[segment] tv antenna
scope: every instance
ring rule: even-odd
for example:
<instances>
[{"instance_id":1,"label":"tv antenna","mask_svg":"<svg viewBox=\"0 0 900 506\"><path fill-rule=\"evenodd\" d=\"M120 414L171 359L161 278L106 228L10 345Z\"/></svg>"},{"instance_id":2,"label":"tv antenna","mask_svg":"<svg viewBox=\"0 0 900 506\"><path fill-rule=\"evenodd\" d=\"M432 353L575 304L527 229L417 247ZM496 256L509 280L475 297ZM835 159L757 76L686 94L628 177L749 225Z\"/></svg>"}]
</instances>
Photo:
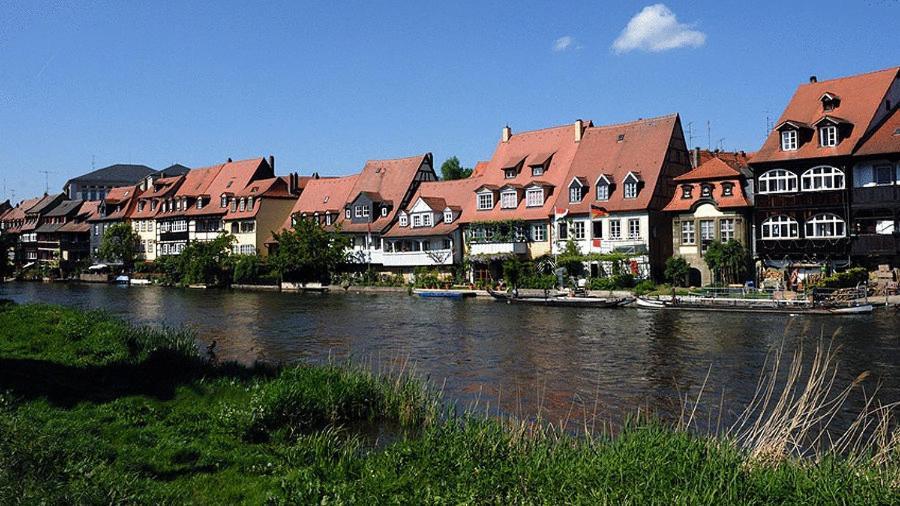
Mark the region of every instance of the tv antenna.
<instances>
[{"instance_id":1,"label":"tv antenna","mask_svg":"<svg viewBox=\"0 0 900 506\"><path fill-rule=\"evenodd\" d=\"M709 150L713 149L711 147L711 124L709 120L707 120L707 129L708 145L707 149Z\"/></svg>"},{"instance_id":2,"label":"tv antenna","mask_svg":"<svg viewBox=\"0 0 900 506\"><path fill-rule=\"evenodd\" d=\"M693 145L693 141L694 137L693 132L693 127L692 129L693 122L688 122L687 126L688 128L688 145L689 149L692 149Z\"/></svg>"},{"instance_id":3,"label":"tv antenna","mask_svg":"<svg viewBox=\"0 0 900 506\"><path fill-rule=\"evenodd\" d=\"M45 194L49 194L49 174L51 174L55 172L44 170L42 170L37 172L44 174L45 178Z\"/></svg>"}]
</instances>

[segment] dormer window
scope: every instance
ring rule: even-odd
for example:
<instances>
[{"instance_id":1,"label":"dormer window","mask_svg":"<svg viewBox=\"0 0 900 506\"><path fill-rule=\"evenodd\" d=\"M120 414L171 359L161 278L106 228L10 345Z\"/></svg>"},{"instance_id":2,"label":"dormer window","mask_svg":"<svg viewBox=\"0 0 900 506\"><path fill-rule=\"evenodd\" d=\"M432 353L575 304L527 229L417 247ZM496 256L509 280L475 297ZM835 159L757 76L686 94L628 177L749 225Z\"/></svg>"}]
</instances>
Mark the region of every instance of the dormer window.
<instances>
[{"instance_id":1,"label":"dormer window","mask_svg":"<svg viewBox=\"0 0 900 506\"><path fill-rule=\"evenodd\" d=\"M220 203L220 207L225 208L227 207L228 198L227 197L224 193L221 197Z\"/></svg>"},{"instance_id":2,"label":"dormer window","mask_svg":"<svg viewBox=\"0 0 900 506\"><path fill-rule=\"evenodd\" d=\"M242 212L246 210L246 202L245 198L241 198L239 204L239 210Z\"/></svg>"},{"instance_id":3,"label":"dormer window","mask_svg":"<svg viewBox=\"0 0 900 506\"><path fill-rule=\"evenodd\" d=\"M582 187L579 185L570 186L569 193L569 203L579 203L582 199Z\"/></svg>"},{"instance_id":4,"label":"dormer window","mask_svg":"<svg viewBox=\"0 0 900 506\"><path fill-rule=\"evenodd\" d=\"M368 205L364 205L363 207L362 205L362 217L364 218L368 218L370 215L370 209Z\"/></svg>"},{"instance_id":5,"label":"dormer window","mask_svg":"<svg viewBox=\"0 0 900 506\"><path fill-rule=\"evenodd\" d=\"M247 198L247 208L248 210L252 210L254 206L254 198L255 197L251 196Z\"/></svg>"},{"instance_id":6,"label":"dormer window","mask_svg":"<svg viewBox=\"0 0 900 506\"><path fill-rule=\"evenodd\" d=\"M477 209L482 210L489 210L493 208L494 202L494 197L493 193L481 193L477 195Z\"/></svg>"},{"instance_id":7,"label":"dormer window","mask_svg":"<svg viewBox=\"0 0 900 506\"><path fill-rule=\"evenodd\" d=\"M413 214L412 217L412 227L415 228L421 227L423 225L422 221L422 217L423 218L421 214Z\"/></svg>"},{"instance_id":8,"label":"dormer window","mask_svg":"<svg viewBox=\"0 0 900 506\"><path fill-rule=\"evenodd\" d=\"M236 198L232 198L231 201L231 212L236 212L237 210L237 200Z\"/></svg>"},{"instance_id":9,"label":"dormer window","mask_svg":"<svg viewBox=\"0 0 900 506\"><path fill-rule=\"evenodd\" d=\"M691 185L683 185L682 188L682 199L691 199L692 197L692 192L693 186Z\"/></svg>"},{"instance_id":10,"label":"dormer window","mask_svg":"<svg viewBox=\"0 0 900 506\"><path fill-rule=\"evenodd\" d=\"M781 132L781 149L784 151L793 151L798 149L798 131L793 129L789 130L785 130Z\"/></svg>"},{"instance_id":11,"label":"dormer window","mask_svg":"<svg viewBox=\"0 0 900 506\"><path fill-rule=\"evenodd\" d=\"M823 147L833 147L837 145L838 139L838 133L837 126L833 125L827 125L819 128L819 135L820 145Z\"/></svg>"},{"instance_id":12,"label":"dormer window","mask_svg":"<svg viewBox=\"0 0 900 506\"><path fill-rule=\"evenodd\" d=\"M198 209L202 209L203 205L203 198L199 196L196 202L196 208Z\"/></svg>"},{"instance_id":13,"label":"dormer window","mask_svg":"<svg viewBox=\"0 0 900 506\"><path fill-rule=\"evenodd\" d=\"M399 226L404 227L408 226L408 217L406 213L400 213L399 218Z\"/></svg>"},{"instance_id":14,"label":"dormer window","mask_svg":"<svg viewBox=\"0 0 900 506\"><path fill-rule=\"evenodd\" d=\"M531 188L526 191L526 207L539 207L544 205L544 193L543 188Z\"/></svg>"},{"instance_id":15,"label":"dormer window","mask_svg":"<svg viewBox=\"0 0 900 506\"><path fill-rule=\"evenodd\" d=\"M345 208L345 217L346 219L350 219L351 217L351 211L348 207L346 210Z\"/></svg>"},{"instance_id":16,"label":"dormer window","mask_svg":"<svg viewBox=\"0 0 900 506\"><path fill-rule=\"evenodd\" d=\"M722 183L722 195L725 197L729 197L733 195L734 184L729 182L724 182L726 183Z\"/></svg>"},{"instance_id":17,"label":"dormer window","mask_svg":"<svg viewBox=\"0 0 900 506\"><path fill-rule=\"evenodd\" d=\"M829 92L825 92L820 98L823 106L823 111L827 112L832 111L839 106L840 102L839 97Z\"/></svg>"},{"instance_id":18,"label":"dormer window","mask_svg":"<svg viewBox=\"0 0 900 506\"><path fill-rule=\"evenodd\" d=\"M448 209L444 211L443 216L443 221L448 224L452 222L453 220L453 215L452 210Z\"/></svg>"},{"instance_id":19,"label":"dormer window","mask_svg":"<svg viewBox=\"0 0 900 506\"><path fill-rule=\"evenodd\" d=\"M388 214L388 209L386 206L382 206L381 209L380 213L382 217L386 217Z\"/></svg>"},{"instance_id":20,"label":"dormer window","mask_svg":"<svg viewBox=\"0 0 900 506\"><path fill-rule=\"evenodd\" d=\"M629 199L633 199L638 196L639 188L639 178L631 171L625 178L623 188L623 194L624 198Z\"/></svg>"},{"instance_id":21,"label":"dormer window","mask_svg":"<svg viewBox=\"0 0 900 506\"><path fill-rule=\"evenodd\" d=\"M357 205L354 209L354 217L357 218L361 218L362 216L362 212L363 206Z\"/></svg>"},{"instance_id":22,"label":"dormer window","mask_svg":"<svg viewBox=\"0 0 900 506\"><path fill-rule=\"evenodd\" d=\"M707 197L705 198L711 197L713 189L712 185L708 184L702 184L701 187L701 197Z\"/></svg>"},{"instance_id":23,"label":"dormer window","mask_svg":"<svg viewBox=\"0 0 900 506\"><path fill-rule=\"evenodd\" d=\"M332 215L333 214L327 213L325 215L325 219L326 225L332 225L333 220Z\"/></svg>"},{"instance_id":24,"label":"dormer window","mask_svg":"<svg viewBox=\"0 0 900 506\"><path fill-rule=\"evenodd\" d=\"M536 165L531 167L532 171L532 175L533 177L540 176L544 174L544 166L542 165Z\"/></svg>"},{"instance_id":25,"label":"dormer window","mask_svg":"<svg viewBox=\"0 0 900 506\"><path fill-rule=\"evenodd\" d=\"M516 176L516 172L517 172L515 168L506 168L508 169L504 169L504 175L505 179L514 179Z\"/></svg>"},{"instance_id":26,"label":"dormer window","mask_svg":"<svg viewBox=\"0 0 900 506\"><path fill-rule=\"evenodd\" d=\"M428 213L423 215L423 226L432 226L433 224L433 215L432 213Z\"/></svg>"},{"instance_id":27,"label":"dormer window","mask_svg":"<svg viewBox=\"0 0 900 506\"><path fill-rule=\"evenodd\" d=\"M516 191L506 191L501 193L501 208L506 209L515 209L518 204L518 196Z\"/></svg>"}]
</instances>

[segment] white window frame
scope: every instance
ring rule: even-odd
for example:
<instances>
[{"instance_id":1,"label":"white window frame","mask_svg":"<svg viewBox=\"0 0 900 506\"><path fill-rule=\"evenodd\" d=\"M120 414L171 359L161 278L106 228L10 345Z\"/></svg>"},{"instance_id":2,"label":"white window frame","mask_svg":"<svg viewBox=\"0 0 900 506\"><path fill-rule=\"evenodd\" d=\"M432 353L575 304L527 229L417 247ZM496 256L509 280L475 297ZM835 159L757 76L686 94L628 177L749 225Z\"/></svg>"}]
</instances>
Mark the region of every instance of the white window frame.
<instances>
[{"instance_id":1,"label":"white window frame","mask_svg":"<svg viewBox=\"0 0 900 506\"><path fill-rule=\"evenodd\" d=\"M846 237L846 222L839 216L833 213L820 213L807 220L805 224L805 237L809 239L833 239ZM830 231L826 230L830 227Z\"/></svg>"},{"instance_id":2,"label":"white window frame","mask_svg":"<svg viewBox=\"0 0 900 506\"><path fill-rule=\"evenodd\" d=\"M362 205L362 217L364 218L368 218L370 215L370 208L368 205L364 205L363 207Z\"/></svg>"},{"instance_id":3,"label":"white window frame","mask_svg":"<svg viewBox=\"0 0 900 506\"><path fill-rule=\"evenodd\" d=\"M345 208L345 218L347 219L351 219L351 209L347 208L346 210Z\"/></svg>"},{"instance_id":4,"label":"white window frame","mask_svg":"<svg viewBox=\"0 0 900 506\"><path fill-rule=\"evenodd\" d=\"M798 130L794 129L788 129L781 132L781 147L782 151L795 151L798 149L799 141L799 134Z\"/></svg>"},{"instance_id":5,"label":"white window frame","mask_svg":"<svg viewBox=\"0 0 900 506\"><path fill-rule=\"evenodd\" d=\"M406 213L401 213L399 216L399 224L401 227L405 227L409 225L409 220L408 215L404 214Z\"/></svg>"},{"instance_id":6,"label":"white window frame","mask_svg":"<svg viewBox=\"0 0 900 506\"><path fill-rule=\"evenodd\" d=\"M608 201L610 194L610 185L605 181L599 181L595 186L596 200L601 201Z\"/></svg>"},{"instance_id":7,"label":"white window frame","mask_svg":"<svg viewBox=\"0 0 900 506\"><path fill-rule=\"evenodd\" d=\"M573 221L573 227L572 234L574 239L580 241L586 239L586 227L584 221Z\"/></svg>"},{"instance_id":8,"label":"white window frame","mask_svg":"<svg viewBox=\"0 0 900 506\"><path fill-rule=\"evenodd\" d=\"M628 218L628 238L631 240L637 240L641 239L641 226L639 218Z\"/></svg>"},{"instance_id":9,"label":"white window frame","mask_svg":"<svg viewBox=\"0 0 900 506\"><path fill-rule=\"evenodd\" d=\"M518 195L516 191L503 191L500 195L501 209L515 209L518 204Z\"/></svg>"},{"instance_id":10,"label":"white window frame","mask_svg":"<svg viewBox=\"0 0 900 506\"><path fill-rule=\"evenodd\" d=\"M531 224L531 238L533 242L542 242L546 241L546 225L542 223L538 224Z\"/></svg>"},{"instance_id":11,"label":"white window frame","mask_svg":"<svg viewBox=\"0 0 900 506\"><path fill-rule=\"evenodd\" d=\"M540 176L544 175L544 166L542 165L536 165L531 167L533 177Z\"/></svg>"},{"instance_id":12,"label":"white window frame","mask_svg":"<svg viewBox=\"0 0 900 506\"><path fill-rule=\"evenodd\" d=\"M700 221L700 237L701 241L712 241L716 239L715 221L713 220L705 219Z\"/></svg>"},{"instance_id":13,"label":"white window frame","mask_svg":"<svg viewBox=\"0 0 900 506\"><path fill-rule=\"evenodd\" d=\"M428 227L433 226L433 214L431 213L427 213L423 215L423 226L427 226Z\"/></svg>"},{"instance_id":14,"label":"white window frame","mask_svg":"<svg viewBox=\"0 0 900 506\"><path fill-rule=\"evenodd\" d=\"M696 245L696 236L695 223L692 221L682 221L681 224L681 230L682 244L687 245Z\"/></svg>"},{"instance_id":15,"label":"white window frame","mask_svg":"<svg viewBox=\"0 0 900 506\"><path fill-rule=\"evenodd\" d=\"M444 223L451 223L453 220L453 214L451 210L445 210L443 213L443 219Z\"/></svg>"},{"instance_id":16,"label":"white window frame","mask_svg":"<svg viewBox=\"0 0 900 506\"><path fill-rule=\"evenodd\" d=\"M477 194L477 210L491 210L494 206L494 196L492 192L483 192Z\"/></svg>"},{"instance_id":17,"label":"white window frame","mask_svg":"<svg viewBox=\"0 0 900 506\"><path fill-rule=\"evenodd\" d=\"M827 125L819 128L819 139L821 147L833 147L837 146L838 142L838 131L837 126L833 125Z\"/></svg>"},{"instance_id":18,"label":"white window frame","mask_svg":"<svg viewBox=\"0 0 900 506\"><path fill-rule=\"evenodd\" d=\"M512 168L507 168L509 169L504 169L504 179L515 179L516 175L516 169Z\"/></svg>"},{"instance_id":19,"label":"white window frame","mask_svg":"<svg viewBox=\"0 0 900 506\"><path fill-rule=\"evenodd\" d=\"M526 191L526 207L540 207L544 205L544 192L543 188L531 188Z\"/></svg>"},{"instance_id":20,"label":"white window frame","mask_svg":"<svg viewBox=\"0 0 900 506\"><path fill-rule=\"evenodd\" d=\"M621 229L621 220L617 219L609 220L610 240L619 240L622 238Z\"/></svg>"},{"instance_id":21,"label":"white window frame","mask_svg":"<svg viewBox=\"0 0 900 506\"><path fill-rule=\"evenodd\" d=\"M423 221L422 216L421 214L417 213L412 215L412 227L415 228L421 227L423 226L422 221Z\"/></svg>"},{"instance_id":22,"label":"white window frame","mask_svg":"<svg viewBox=\"0 0 900 506\"><path fill-rule=\"evenodd\" d=\"M638 182L634 181L626 181L623 186L623 195L625 199L635 199L638 194Z\"/></svg>"},{"instance_id":23,"label":"white window frame","mask_svg":"<svg viewBox=\"0 0 900 506\"><path fill-rule=\"evenodd\" d=\"M799 222L791 217L784 215L777 215L768 218L762 222L761 229L761 239L766 240L794 240L800 238L799 227Z\"/></svg>"},{"instance_id":24,"label":"white window frame","mask_svg":"<svg viewBox=\"0 0 900 506\"><path fill-rule=\"evenodd\" d=\"M758 193L763 194L792 193L798 191L798 178L796 174L790 171L783 169L772 169L760 175L758 179Z\"/></svg>"},{"instance_id":25,"label":"white window frame","mask_svg":"<svg viewBox=\"0 0 900 506\"><path fill-rule=\"evenodd\" d=\"M583 186L579 184L569 185L569 203L578 203L582 201L583 197Z\"/></svg>"},{"instance_id":26,"label":"white window frame","mask_svg":"<svg viewBox=\"0 0 900 506\"><path fill-rule=\"evenodd\" d=\"M801 177L801 191L819 191L840 190L845 188L846 182L846 178L844 172L832 166L823 165L811 168L804 172Z\"/></svg>"},{"instance_id":27,"label":"white window frame","mask_svg":"<svg viewBox=\"0 0 900 506\"><path fill-rule=\"evenodd\" d=\"M736 239L736 219L730 218L725 218L720 220L719 225L720 241L724 242L728 242L730 240Z\"/></svg>"}]
</instances>

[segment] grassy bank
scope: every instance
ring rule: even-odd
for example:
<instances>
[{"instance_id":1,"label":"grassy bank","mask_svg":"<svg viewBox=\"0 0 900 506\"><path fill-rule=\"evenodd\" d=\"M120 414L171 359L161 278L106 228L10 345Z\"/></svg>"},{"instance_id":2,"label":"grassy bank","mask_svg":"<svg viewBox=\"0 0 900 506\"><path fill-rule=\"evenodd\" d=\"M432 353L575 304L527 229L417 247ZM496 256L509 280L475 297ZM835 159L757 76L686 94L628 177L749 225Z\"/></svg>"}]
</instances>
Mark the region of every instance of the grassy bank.
<instances>
[{"instance_id":1,"label":"grassy bank","mask_svg":"<svg viewBox=\"0 0 900 506\"><path fill-rule=\"evenodd\" d=\"M827 457L815 463L786 459L758 462L730 441L704 438L651 422L632 425L614 437L575 438L538 427L468 415L439 414L435 398L413 380L371 374L354 368L298 366L281 369L210 364L195 349L191 335L182 331L135 328L99 313L80 314L65 308L38 305L0 307L0 503L289 503L558 503L575 502L606 503L815 503L896 504L900 485L894 461L879 465Z\"/></svg>"}]
</instances>

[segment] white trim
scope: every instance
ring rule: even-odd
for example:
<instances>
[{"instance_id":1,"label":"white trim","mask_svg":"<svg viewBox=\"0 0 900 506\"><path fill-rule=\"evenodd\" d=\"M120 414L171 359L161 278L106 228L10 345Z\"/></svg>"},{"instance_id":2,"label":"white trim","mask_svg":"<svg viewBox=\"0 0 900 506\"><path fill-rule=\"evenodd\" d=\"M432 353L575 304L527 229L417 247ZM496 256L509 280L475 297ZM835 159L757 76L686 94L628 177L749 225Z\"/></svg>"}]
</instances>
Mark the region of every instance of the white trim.
<instances>
[{"instance_id":1,"label":"white trim","mask_svg":"<svg viewBox=\"0 0 900 506\"><path fill-rule=\"evenodd\" d=\"M839 216L833 213L820 213L807 220L805 224L805 237L811 239L829 239L842 238L846 237L846 222ZM833 231L830 233L821 233L817 226L830 227Z\"/></svg>"},{"instance_id":2,"label":"white trim","mask_svg":"<svg viewBox=\"0 0 900 506\"><path fill-rule=\"evenodd\" d=\"M794 240L800 238L799 227L799 222L791 217L784 215L776 215L764 220L761 225L761 239L766 240ZM771 233L775 230L779 232L776 234ZM787 235L782 234L786 229Z\"/></svg>"}]
</instances>

